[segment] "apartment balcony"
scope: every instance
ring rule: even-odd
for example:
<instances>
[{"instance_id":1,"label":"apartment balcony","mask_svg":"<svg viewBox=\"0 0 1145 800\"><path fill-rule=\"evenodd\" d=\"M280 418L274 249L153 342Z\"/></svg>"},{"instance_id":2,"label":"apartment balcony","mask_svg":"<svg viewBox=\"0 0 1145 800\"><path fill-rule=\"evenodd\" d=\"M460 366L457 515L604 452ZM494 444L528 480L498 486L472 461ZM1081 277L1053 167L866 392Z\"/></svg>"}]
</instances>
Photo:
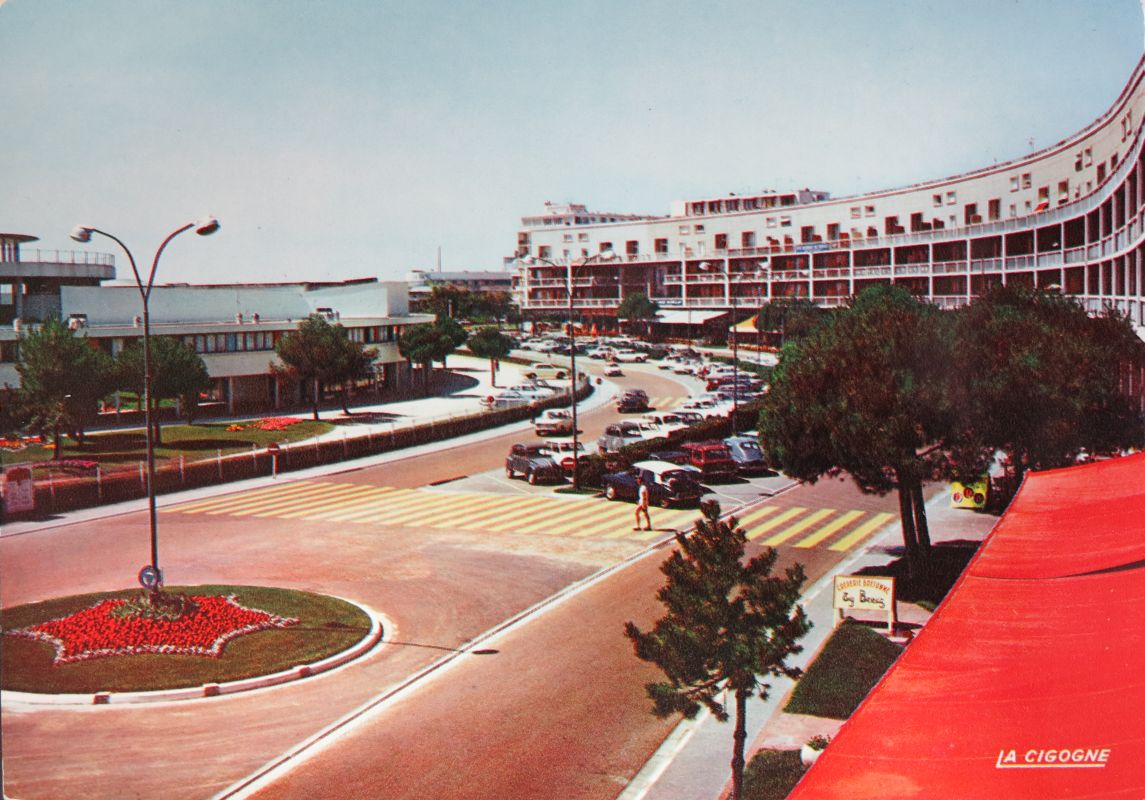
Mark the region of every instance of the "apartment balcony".
<instances>
[{"instance_id":1,"label":"apartment balcony","mask_svg":"<svg viewBox=\"0 0 1145 800\"><path fill-rule=\"evenodd\" d=\"M114 256L107 253L82 251L39 249L22 249L17 260L0 260L0 279L11 278L45 278L66 281L72 280L91 281L111 280L115 278Z\"/></svg>"}]
</instances>

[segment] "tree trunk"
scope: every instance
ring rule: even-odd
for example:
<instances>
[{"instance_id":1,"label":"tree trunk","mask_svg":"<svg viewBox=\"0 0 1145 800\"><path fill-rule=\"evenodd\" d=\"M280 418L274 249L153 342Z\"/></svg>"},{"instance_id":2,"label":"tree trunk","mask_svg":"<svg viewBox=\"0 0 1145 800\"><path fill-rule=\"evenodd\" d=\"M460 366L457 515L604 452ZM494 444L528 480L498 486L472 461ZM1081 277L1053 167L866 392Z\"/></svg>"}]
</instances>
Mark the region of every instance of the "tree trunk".
<instances>
[{"instance_id":1,"label":"tree trunk","mask_svg":"<svg viewBox=\"0 0 1145 800\"><path fill-rule=\"evenodd\" d=\"M496 362L494 359L490 359L491 381L492 388L496 388Z\"/></svg>"},{"instance_id":2,"label":"tree trunk","mask_svg":"<svg viewBox=\"0 0 1145 800\"><path fill-rule=\"evenodd\" d=\"M749 694L741 689L736 691L736 726L734 736L734 750L731 764L732 770L732 790L729 800L739 800L742 796L742 789L745 761L747 699Z\"/></svg>"},{"instance_id":3,"label":"tree trunk","mask_svg":"<svg viewBox=\"0 0 1145 800\"><path fill-rule=\"evenodd\" d=\"M312 408L313 418L314 421L319 421L319 382L316 377L313 381Z\"/></svg>"},{"instance_id":4,"label":"tree trunk","mask_svg":"<svg viewBox=\"0 0 1145 800\"><path fill-rule=\"evenodd\" d=\"M900 517L909 573L912 579L921 577L923 566L915 523L913 504L913 498L909 487L903 486L901 482L897 491L900 510Z\"/></svg>"},{"instance_id":5,"label":"tree trunk","mask_svg":"<svg viewBox=\"0 0 1145 800\"><path fill-rule=\"evenodd\" d=\"M929 562L931 547L925 504L921 482L916 482L911 491L914 508L914 514L916 533L921 552L925 560Z\"/></svg>"}]
</instances>

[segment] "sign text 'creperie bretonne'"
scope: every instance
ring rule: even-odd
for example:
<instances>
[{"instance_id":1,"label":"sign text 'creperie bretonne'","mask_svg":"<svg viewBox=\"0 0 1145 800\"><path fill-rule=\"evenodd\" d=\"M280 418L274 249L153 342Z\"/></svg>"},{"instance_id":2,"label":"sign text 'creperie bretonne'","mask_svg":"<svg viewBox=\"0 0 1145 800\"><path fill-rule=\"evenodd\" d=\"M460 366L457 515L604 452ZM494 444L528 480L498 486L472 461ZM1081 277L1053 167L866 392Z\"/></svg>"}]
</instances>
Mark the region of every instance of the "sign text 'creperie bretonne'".
<instances>
[{"instance_id":1,"label":"sign text 'creperie bretonne'","mask_svg":"<svg viewBox=\"0 0 1145 800\"><path fill-rule=\"evenodd\" d=\"M1104 768L1108 763L1111 752L1111 748L1054 748L1004 749L999 752L996 764L997 769L1016 768Z\"/></svg>"}]
</instances>

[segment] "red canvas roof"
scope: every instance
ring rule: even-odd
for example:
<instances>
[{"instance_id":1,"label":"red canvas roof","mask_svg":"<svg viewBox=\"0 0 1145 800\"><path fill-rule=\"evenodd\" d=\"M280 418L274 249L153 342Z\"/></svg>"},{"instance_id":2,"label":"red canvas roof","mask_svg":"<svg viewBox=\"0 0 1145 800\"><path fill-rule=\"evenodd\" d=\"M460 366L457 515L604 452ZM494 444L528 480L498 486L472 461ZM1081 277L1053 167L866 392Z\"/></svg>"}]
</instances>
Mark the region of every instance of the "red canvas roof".
<instances>
[{"instance_id":1,"label":"red canvas roof","mask_svg":"<svg viewBox=\"0 0 1145 800\"><path fill-rule=\"evenodd\" d=\"M790 798L1145 798L1145 453L1072 468L1029 475L1017 497L939 610L839 733Z\"/></svg>"}]
</instances>

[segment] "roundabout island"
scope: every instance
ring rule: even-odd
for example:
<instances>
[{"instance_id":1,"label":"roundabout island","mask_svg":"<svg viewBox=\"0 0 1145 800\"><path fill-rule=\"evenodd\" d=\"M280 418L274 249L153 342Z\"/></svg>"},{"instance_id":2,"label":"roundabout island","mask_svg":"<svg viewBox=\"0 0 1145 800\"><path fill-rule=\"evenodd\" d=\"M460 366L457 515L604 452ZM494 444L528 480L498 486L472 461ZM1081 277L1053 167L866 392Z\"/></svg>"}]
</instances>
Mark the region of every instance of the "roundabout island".
<instances>
[{"instance_id":1,"label":"roundabout island","mask_svg":"<svg viewBox=\"0 0 1145 800\"><path fill-rule=\"evenodd\" d=\"M228 694L296 680L333 669L369 651L382 640L383 627L379 616L348 600L302 591L259 586L204 585L172 587L153 593L128 590L79 595L5 609L0 614L4 635L1 687L7 700L30 705L94 704L177 700Z\"/></svg>"}]
</instances>

